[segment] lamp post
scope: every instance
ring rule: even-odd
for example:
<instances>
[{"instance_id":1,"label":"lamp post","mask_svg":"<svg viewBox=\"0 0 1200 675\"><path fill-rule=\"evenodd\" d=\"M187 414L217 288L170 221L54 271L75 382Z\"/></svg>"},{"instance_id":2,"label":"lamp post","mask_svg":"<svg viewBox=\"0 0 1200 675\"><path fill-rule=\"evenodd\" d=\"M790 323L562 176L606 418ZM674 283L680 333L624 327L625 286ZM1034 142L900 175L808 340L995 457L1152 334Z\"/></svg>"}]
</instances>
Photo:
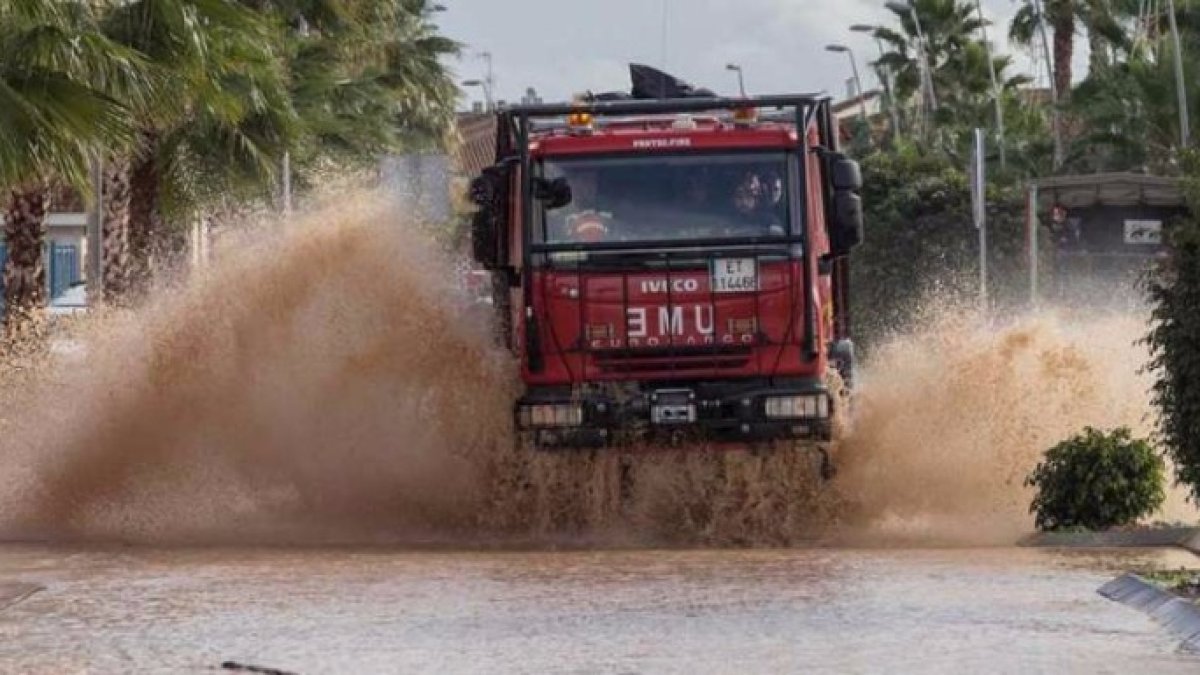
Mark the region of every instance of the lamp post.
<instances>
[{"instance_id":1,"label":"lamp post","mask_svg":"<svg viewBox=\"0 0 1200 675\"><path fill-rule=\"evenodd\" d=\"M864 124L868 124L868 118L865 100L864 92L854 56L853 51L844 45L838 44L830 44L826 46L826 50L835 53L844 53L848 55L851 66L860 105L860 112L861 118Z\"/></svg>"},{"instance_id":2,"label":"lamp post","mask_svg":"<svg viewBox=\"0 0 1200 675\"><path fill-rule=\"evenodd\" d=\"M877 71L887 99L887 104L893 137L898 136L901 132L896 101L894 97L892 80L893 76L891 68L881 63L877 63ZM869 33L873 36L879 52L881 61L885 54L882 42L877 35L878 26L860 24L856 24L849 27L852 32Z\"/></svg>"},{"instance_id":3,"label":"lamp post","mask_svg":"<svg viewBox=\"0 0 1200 675\"><path fill-rule=\"evenodd\" d=\"M486 63L486 75L485 80L489 89L494 90L493 54L487 50L479 52L479 57Z\"/></svg>"},{"instance_id":4,"label":"lamp post","mask_svg":"<svg viewBox=\"0 0 1200 675\"><path fill-rule=\"evenodd\" d=\"M892 1L884 4L889 9L900 14L908 13L913 20L917 41L919 64L921 71L922 84L930 111L936 111L938 107L937 99L932 77L932 71L928 51L928 42L922 28L916 8L912 5L911 0L906 2Z\"/></svg>"},{"instance_id":5,"label":"lamp post","mask_svg":"<svg viewBox=\"0 0 1200 675\"><path fill-rule=\"evenodd\" d=\"M495 89L495 81L493 67L493 56L491 52L486 50L478 52L477 56L485 62L485 76L481 79L472 79L466 80L461 83L463 87L481 87L484 93L487 109L489 112L495 109L495 104L493 96Z\"/></svg>"},{"instance_id":6,"label":"lamp post","mask_svg":"<svg viewBox=\"0 0 1200 675\"><path fill-rule=\"evenodd\" d=\"M744 84L744 77L742 65L730 63L725 66L727 70L737 72L737 77L739 90L741 98L746 98L746 92Z\"/></svg>"},{"instance_id":7,"label":"lamp post","mask_svg":"<svg viewBox=\"0 0 1200 675\"><path fill-rule=\"evenodd\" d=\"M1174 65L1179 111L1181 148L1187 148L1190 141L1190 124L1185 81L1182 63L1182 52L1175 11L1174 0L1168 0L1168 8L1169 24L1172 35L1174 55Z\"/></svg>"},{"instance_id":8,"label":"lamp post","mask_svg":"<svg viewBox=\"0 0 1200 675\"><path fill-rule=\"evenodd\" d=\"M494 108L492 93L491 87L486 80L474 79L469 79L462 82L460 86L467 87L478 87L482 88L484 95L488 112L491 112Z\"/></svg>"}]
</instances>

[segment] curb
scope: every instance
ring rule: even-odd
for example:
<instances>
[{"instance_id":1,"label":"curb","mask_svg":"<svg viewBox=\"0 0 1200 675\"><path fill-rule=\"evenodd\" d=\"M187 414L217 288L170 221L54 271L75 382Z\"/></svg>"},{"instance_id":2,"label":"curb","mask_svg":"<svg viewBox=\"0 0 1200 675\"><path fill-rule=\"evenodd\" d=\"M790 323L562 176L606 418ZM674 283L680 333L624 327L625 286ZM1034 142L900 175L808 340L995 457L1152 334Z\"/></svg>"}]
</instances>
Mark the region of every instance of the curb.
<instances>
[{"instance_id":1,"label":"curb","mask_svg":"<svg viewBox=\"0 0 1200 675\"><path fill-rule=\"evenodd\" d=\"M1040 547L1089 548L1130 548L1181 547L1200 555L1200 528L1192 527L1175 527L1171 528L1119 531L1091 532L1041 532L1027 536L1019 542L1019 546Z\"/></svg>"},{"instance_id":2,"label":"curb","mask_svg":"<svg viewBox=\"0 0 1200 675\"><path fill-rule=\"evenodd\" d=\"M1192 533L1185 537L1181 538L1177 545L1190 551L1200 556L1200 528L1193 528Z\"/></svg>"},{"instance_id":3,"label":"curb","mask_svg":"<svg viewBox=\"0 0 1200 675\"><path fill-rule=\"evenodd\" d=\"M0 612L12 606L45 588L36 584L21 582L14 582L12 583L0 583Z\"/></svg>"},{"instance_id":4,"label":"curb","mask_svg":"<svg viewBox=\"0 0 1200 675\"><path fill-rule=\"evenodd\" d=\"M1127 573L1101 586L1097 591L1101 596L1141 611L1182 639L1181 647L1189 651L1200 652L1200 606L1176 596L1146 581L1135 574Z\"/></svg>"}]
</instances>

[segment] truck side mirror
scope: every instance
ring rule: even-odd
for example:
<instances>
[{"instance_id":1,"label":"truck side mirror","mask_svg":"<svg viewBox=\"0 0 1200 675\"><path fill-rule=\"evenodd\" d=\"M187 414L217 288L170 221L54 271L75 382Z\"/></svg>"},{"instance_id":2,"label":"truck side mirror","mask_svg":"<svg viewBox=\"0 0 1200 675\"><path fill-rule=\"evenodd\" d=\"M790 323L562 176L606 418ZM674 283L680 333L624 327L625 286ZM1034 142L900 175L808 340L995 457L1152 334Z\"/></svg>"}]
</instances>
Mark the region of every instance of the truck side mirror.
<instances>
[{"instance_id":1,"label":"truck side mirror","mask_svg":"<svg viewBox=\"0 0 1200 675\"><path fill-rule=\"evenodd\" d=\"M547 209L553 210L570 204L572 200L572 192L567 179L561 177L553 179L537 178L533 180L534 197L543 203Z\"/></svg>"},{"instance_id":2,"label":"truck side mirror","mask_svg":"<svg viewBox=\"0 0 1200 675\"><path fill-rule=\"evenodd\" d=\"M830 183L834 191L860 191L863 185L860 167L856 161L850 159L841 153L834 153L829 157Z\"/></svg>"},{"instance_id":3,"label":"truck side mirror","mask_svg":"<svg viewBox=\"0 0 1200 675\"><path fill-rule=\"evenodd\" d=\"M509 200L510 172L507 167L498 165L486 168L481 175L472 180L470 187L470 200L480 208L472 217L471 226L472 253L474 260L487 269L496 269L502 265L502 237L506 237Z\"/></svg>"},{"instance_id":4,"label":"truck side mirror","mask_svg":"<svg viewBox=\"0 0 1200 675\"><path fill-rule=\"evenodd\" d=\"M830 231L831 249L835 256L846 255L855 247L862 243L864 236L864 218L861 197L853 192L845 190L835 192L833 199L833 216Z\"/></svg>"},{"instance_id":5,"label":"truck side mirror","mask_svg":"<svg viewBox=\"0 0 1200 675\"><path fill-rule=\"evenodd\" d=\"M831 197L829 202L828 227L832 257L839 257L848 255L852 249L862 243L864 236L864 222L862 202L858 193L864 185L859 164L842 153L833 152L826 155L826 171Z\"/></svg>"}]
</instances>

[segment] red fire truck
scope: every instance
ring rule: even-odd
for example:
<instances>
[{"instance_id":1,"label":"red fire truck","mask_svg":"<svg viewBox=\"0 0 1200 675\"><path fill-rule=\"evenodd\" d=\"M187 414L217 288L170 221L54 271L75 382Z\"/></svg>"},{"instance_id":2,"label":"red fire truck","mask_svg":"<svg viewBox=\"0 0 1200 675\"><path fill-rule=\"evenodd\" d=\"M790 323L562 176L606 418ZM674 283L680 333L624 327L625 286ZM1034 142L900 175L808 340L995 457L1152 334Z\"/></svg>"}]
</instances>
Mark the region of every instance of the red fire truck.
<instances>
[{"instance_id":1,"label":"red fire truck","mask_svg":"<svg viewBox=\"0 0 1200 675\"><path fill-rule=\"evenodd\" d=\"M496 162L472 182L472 199L480 207L472 223L474 257L494 275L494 305L504 342L519 356L525 391L514 407L518 427L540 448L573 448L700 440L746 444L830 439L836 398L829 389L833 370L849 380L853 357L848 310L848 254L862 239L861 179L857 164L839 152L829 98L813 95L782 95L747 98L696 97L588 101L512 107L497 113Z\"/></svg>"}]
</instances>

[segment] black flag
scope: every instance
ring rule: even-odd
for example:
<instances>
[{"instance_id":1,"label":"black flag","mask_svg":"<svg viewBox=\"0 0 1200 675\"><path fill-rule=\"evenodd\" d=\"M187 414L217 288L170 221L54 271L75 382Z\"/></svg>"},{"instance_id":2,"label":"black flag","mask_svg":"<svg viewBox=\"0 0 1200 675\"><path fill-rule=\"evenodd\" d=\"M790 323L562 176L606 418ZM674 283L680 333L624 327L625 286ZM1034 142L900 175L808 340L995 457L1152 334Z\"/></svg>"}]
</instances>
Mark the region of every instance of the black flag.
<instances>
[{"instance_id":1,"label":"black flag","mask_svg":"<svg viewBox=\"0 0 1200 675\"><path fill-rule=\"evenodd\" d=\"M630 71L632 83L632 94L635 99L664 99L710 97L714 96L713 92L704 88L697 89L690 84L655 68L640 64L630 64Z\"/></svg>"}]
</instances>

